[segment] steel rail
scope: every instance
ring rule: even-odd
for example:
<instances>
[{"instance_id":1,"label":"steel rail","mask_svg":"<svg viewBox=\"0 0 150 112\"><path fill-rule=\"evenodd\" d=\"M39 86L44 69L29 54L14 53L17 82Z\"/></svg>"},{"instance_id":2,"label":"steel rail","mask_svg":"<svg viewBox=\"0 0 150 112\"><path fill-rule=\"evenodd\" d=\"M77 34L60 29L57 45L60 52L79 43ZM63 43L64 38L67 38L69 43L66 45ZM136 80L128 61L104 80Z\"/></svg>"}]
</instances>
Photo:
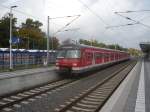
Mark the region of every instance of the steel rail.
<instances>
[{"instance_id":1,"label":"steel rail","mask_svg":"<svg viewBox=\"0 0 150 112\"><path fill-rule=\"evenodd\" d=\"M66 103L62 105L60 105L60 107L55 109L56 112L75 112L79 111L86 112L98 112L100 108L101 108L111 95L116 89L124 79L130 71L131 71L135 64L135 62L130 63L132 64L128 64L124 66L117 71L113 73L109 76L103 80L99 83L77 95L76 97L72 98L68 101L64 102ZM127 69L124 74L123 76L119 75L118 74Z\"/></svg>"}]
</instances>

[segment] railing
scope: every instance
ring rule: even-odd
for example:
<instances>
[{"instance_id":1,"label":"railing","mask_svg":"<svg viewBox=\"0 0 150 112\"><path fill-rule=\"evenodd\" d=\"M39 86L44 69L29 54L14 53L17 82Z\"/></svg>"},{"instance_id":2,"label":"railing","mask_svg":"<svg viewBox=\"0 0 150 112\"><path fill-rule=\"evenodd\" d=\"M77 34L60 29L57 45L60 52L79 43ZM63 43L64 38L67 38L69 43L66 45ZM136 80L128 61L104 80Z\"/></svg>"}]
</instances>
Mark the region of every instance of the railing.
<instances>
[{"instance_id":1,"label":"railing","mask_svg":"<svg viewBox=\"0 0 150 112\"><path fill-rule=\"evenodd\" d=\"M43 50L39 50L35 51L31 50L27 51L29 50L25 50L23 51L19 50L15 51L15 49L12 53L13 64L13 68L16 69L25 68L29 68L42 66L46 66L46 60L47 52ZM2 51L1 49L0 54L0 71L10 70L9 69L9 50L6 50ZM55 63L57 52L55 51L50 51L49 54L49 60L48 64L52 64Z\"/></svg>"}]
</instances>

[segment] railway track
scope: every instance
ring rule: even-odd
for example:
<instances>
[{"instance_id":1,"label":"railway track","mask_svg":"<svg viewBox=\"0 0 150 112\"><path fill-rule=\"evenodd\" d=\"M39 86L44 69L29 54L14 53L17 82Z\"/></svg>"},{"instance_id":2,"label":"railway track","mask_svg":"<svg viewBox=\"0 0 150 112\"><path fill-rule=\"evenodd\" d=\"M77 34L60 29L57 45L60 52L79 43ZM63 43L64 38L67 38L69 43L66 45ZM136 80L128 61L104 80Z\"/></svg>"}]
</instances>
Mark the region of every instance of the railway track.
<instances>
[{"instance_id":1,"label":"railway track","mask_svg":"<svg viewBox=\"0 0 150 112\"><path fill-rule=\"evenodd\" d=\"M32 100L32 98L37 97L43 94L43 95L55 91L62 89L67 86L72 84L76 83L82 79L84 78L78 78L76 79L64 79L57 81L51 82L47 84L42 85L38 87L37 87L27 90L20 92L16 92L18 93L8 95L4 97L0 97L0 112L3 111L10 111L15 107L19 106L19 104L30 99ZM89 94L92 88L91 88L87 90L82 93L82 95L87 93L88 92ZM121 66L124 66L121 70L125 68L129 62L126 62L126 65L125 63ZM72 102L67 102L67 104L74 104L74 100L72 98ZM67 108L66 107L64 108L60 108L58 109L62 112L65 112L62 110ZM81 99L82 98L78 96L75 98L77 98ZM90 76L86 77L87 78ZM69 110L68 106L67 107ZM57 108L56 110L58 110ZM81 97L81 94L80 95Z\"/></svg>"},{"instance_id":2,"label":"railway track","mask_svg":"<svg viewBox=\"0 0 150 112\"><path fill-rule=\"evenodd\" d=\"M78 79L62 79L64 80L55 81L57 82L52 82L46 85L39 87L37 87L33 89L28 90L23 92L19 92L16 94L10 95L6 97L1 98L0 101L0 111L3 110L5 111L6 109L6 111L11 110L11 106L16 105L14 104L19 104L21 102L34 97L45 93L48 92L50 92L58 89L72 83L76 81Z\"/></svg>"},{"instance_id":3,"label":"railway track","mask_svg":"<svg viewBox=\"0 0 150 112\"><path fill-rule=\"evenodd\" d=\"M55 109L54 111L57 112L98 112L104 104L116 89L124 79L127 75L132 69L136 63L137 62L132 62L132 64L126 65L116 72L114 73L110 76L104 79L104 80L97 84L87 90L84 91L76 96L77 97L72 98L64 103L63 105L60 105L60 107Z\"/></svg>"}]
</instances>

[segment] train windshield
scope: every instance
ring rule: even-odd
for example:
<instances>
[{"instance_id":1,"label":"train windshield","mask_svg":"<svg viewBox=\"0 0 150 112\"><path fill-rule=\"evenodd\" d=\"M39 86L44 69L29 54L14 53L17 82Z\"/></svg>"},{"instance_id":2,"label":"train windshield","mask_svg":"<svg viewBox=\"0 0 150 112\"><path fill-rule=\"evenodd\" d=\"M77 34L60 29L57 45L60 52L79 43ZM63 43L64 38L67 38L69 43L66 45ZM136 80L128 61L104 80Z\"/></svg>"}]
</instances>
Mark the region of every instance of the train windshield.
<instances>
[{"instance_id":1,"label":"train windshield","mask_svg":"<svg viewBox=\"0 0 150 112\"><path fill-rule=\"evenodd\" d=\"M80 51L78 50L60 50L58 53L57 58L80 58Z\"/></svg>"}]
</instances>

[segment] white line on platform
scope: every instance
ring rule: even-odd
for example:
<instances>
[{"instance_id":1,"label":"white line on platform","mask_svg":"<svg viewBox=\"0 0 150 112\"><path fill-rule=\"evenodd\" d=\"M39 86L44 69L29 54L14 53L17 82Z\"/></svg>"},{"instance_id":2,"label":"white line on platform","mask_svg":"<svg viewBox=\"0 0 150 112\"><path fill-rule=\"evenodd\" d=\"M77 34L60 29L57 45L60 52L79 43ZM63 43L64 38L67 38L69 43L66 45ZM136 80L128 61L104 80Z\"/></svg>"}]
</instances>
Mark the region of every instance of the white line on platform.
<instances>
[{"instance_id":1,"label":"white line on platform","mask_svg":"<svg viewBox=\"0 0 150 112\"><path fill-rule=\"evenodd\" d=\"M141 71L139 84L138 89L136 103L135 108L135 112L145 112L145 85L144 72L144 62L143 60L142 65Z\"/></svg>"}]
</instances>

